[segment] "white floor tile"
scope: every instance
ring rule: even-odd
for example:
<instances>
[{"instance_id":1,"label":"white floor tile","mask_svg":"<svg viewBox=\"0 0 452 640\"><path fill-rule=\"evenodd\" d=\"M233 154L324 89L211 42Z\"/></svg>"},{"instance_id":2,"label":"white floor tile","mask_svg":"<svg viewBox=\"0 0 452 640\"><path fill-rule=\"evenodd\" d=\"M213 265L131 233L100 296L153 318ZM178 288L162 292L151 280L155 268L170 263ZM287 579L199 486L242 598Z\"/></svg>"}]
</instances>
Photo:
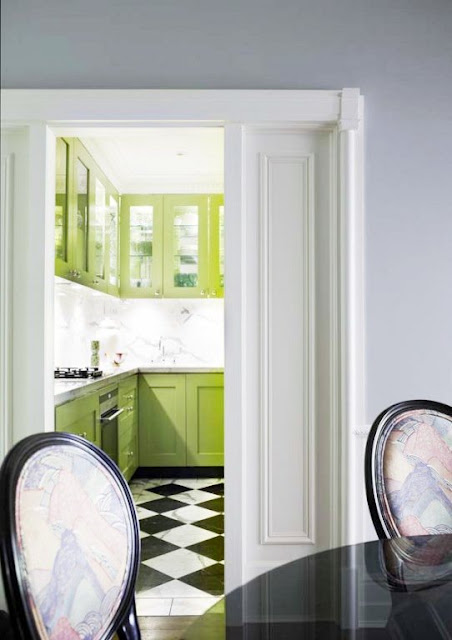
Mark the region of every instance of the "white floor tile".
<instances>
[{"instance_id":1,"label":"white floor tile","mask_svg":"<svg viewBox=\"0 0 452 640\"><path fill-rule=\"evenodd\" d=\"M146 502L154 498L149 498L149 494L146 494L146 491L145 494L141 493L137 495L133 495L134 502L136 506L138 505ZM155 495L157 494L152 494Z\"/></svg>"},{"instance_id":2,"label":"white floor tile","mask_svg":"<svg viewBox=\"0 0 452 640\"><path fill-rule=\"evenodd\" d=\"M139 533L140 540L141 539L145 539L143 538L149 537L150 534L147 533L140 530Z\"/></svg>"},{"instance_id":3,"label":"white floor tile","mask_svg":"<svg viewBox=\"0 0 452 640\"><path fill-rule=\"evenodd\" d=\"M186 549L180 549L149 559L142 563L152 568L174 578L179 578L217 563L214 560L193 552Z\"/></svg>"},{"instance_id":4,"label":"white floor tile","mask_svg":"<svg viewBox=\"0 0 452 640\"><path fill-rule=\"evenodd\" d=\"M221 598L214 597L192 598L174 598L172 604L170 614L171 616L196 615L202 615Z\"/></svg>"},{"instance_id":5,"label":"white floor tile","mask_svg":"<svg viewBox=\"0 0 452 640\"><path fill-rule=\"evenodd\" d=\"M155 492L145 490L141 495L140 493L140 501L143 502L142 498L146 498L146 501L152 501L166 497L156 493L153 493Z\"/></svg>"},{"instance_id":6,"label":"white floor tile","mask_svg":"<svg viewBox=\"0 0 452 640\"><path fill-rule=\"evenodd\" d=\"M198 503L219 498L216 494L211 493L197 489L192 489L192 490L174 495L173 498L187 504L198 504Z\"/></svg>"},{"instance_id":7,"label":"white floor tile","mask_svg":"<svg viewBox=\"0 0 452 640\"><path fill-rule=\"evenodd\" d=\"M206 593L196 588L186 584L178 580L173 580L159 586L140 592L140 598L166 598L185 597L183 598L192 597L206 597Z\"/></svg>"},{"instance_id":8,"label":"white floor tile","mask_svg":"<svg viewBox=\"0 0 452 640\"><path fill-rule=\"evenodd\" d=\"M171 605L172 607L172 599L170 598L165 599L159 598L144 598L137 595L136 600L137 616L166 616L170 615Z\"/></svg>"},{"instance_id":9,"label":"white floor tile","mask_svg":"<svg viewBox=\"0 0 452 640\"><path fill-rule=\"evenodd\" d=\"M165 512L165 516L179 521L181 522L190 523L198 521L212 517L219 514L216 512L199 506L193 505L188 506L179 508L171 511Z\"/></svg>"},{"instance_id":10,"label":"white floor tile","mask_svg":"<svg viewBox=\"0 0 452 640\"><path fill-rule=\"evenodd\" d=\"M186 547L209 539L217 536L216 532L212 532L193 525L188 524L182 526L176 527L172 529L154 534L154 537L156 537L167 542L174 544L180 547Z\"/></svg>"},{"instance_id":11,"label":"white floor tile","mask_svg":"<svg viewBox=\"0 0 452 640\"><path fill-rule=\"evenodd\" d=\"M180 485L193 489L200 489L217 484L221 484L225 480L216 478L215 479L201 478L195 478L191 479L179 479L175 482Z\"/></svg>"},{"instance_id":12,"label":"white floor tile","mask_svg":"<svg viewBox=\"0 0 452 640\"><path fill-rule=\"evenodd\" d=\"M156 515L157 515L157 513L148 509L138 506L136 507L137 515L139 520L150 517Z\"/></svg>"}]
</instances>

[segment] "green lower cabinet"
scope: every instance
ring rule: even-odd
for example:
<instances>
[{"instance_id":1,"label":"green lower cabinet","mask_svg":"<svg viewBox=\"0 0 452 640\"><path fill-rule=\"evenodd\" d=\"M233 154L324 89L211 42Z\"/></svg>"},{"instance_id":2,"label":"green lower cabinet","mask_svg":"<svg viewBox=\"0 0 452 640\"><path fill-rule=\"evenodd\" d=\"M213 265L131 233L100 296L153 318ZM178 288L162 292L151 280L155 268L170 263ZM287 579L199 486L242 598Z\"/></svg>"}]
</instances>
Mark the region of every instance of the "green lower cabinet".
<instances>
[{"instance_id":1,"label":"green lower cabinet","mask_svg":"<svg viewBox=\"0 0 452 640\"><path fill-rule=\"evenodd\" d=\"M139 379L139 465L144 467L211 466L222 466L224 462L224 405L223 374L170 374L140 374Z\"/></svg>"},{"instance_id":2,"label":"green lower cabinet","mask_svg":"<svg viewBox=\"0 0 452 640\"><path fill-rule=\"evenodd\" d=\"M126 480L129 481L138 467L138 417L137 388L138 376L135 375L120 382L118 386L118 390L119 408L123 410L118 421L118 465Z\"/></svg>"},{"instance_id":3,"label":"green lower cabinet","mask_svg":"<svg viewBox=\"0 0 452 640\"><path fill-rule=\"evenodd\" d=\"M185 374L141 374L139 378L139 465L144 467L161 466L186 466L185 422Z\"/></svg>"},{"instance_id":4,"label":"green lower cabinet","mask_svg":"<svg viewBox=\"0 0 452 640\"><path fill-rule=\"evenodd\" d=\"M55 408L55 418L56 430L62 432L67 432L79 435L99 446L100 446L100 428L99 397L97 393L74 400Z\"/></svg>"},{"instance_id":5,"label":"green lower cabinet","mask_svg":"<svg viewBox=\"0 0 452 640\"><path fill-rule=\"evenodd\" d=\"M187 466L222 466L224 462L224 383L223 374L186 374L186 418Z\"/></svg>"}]
</instances>

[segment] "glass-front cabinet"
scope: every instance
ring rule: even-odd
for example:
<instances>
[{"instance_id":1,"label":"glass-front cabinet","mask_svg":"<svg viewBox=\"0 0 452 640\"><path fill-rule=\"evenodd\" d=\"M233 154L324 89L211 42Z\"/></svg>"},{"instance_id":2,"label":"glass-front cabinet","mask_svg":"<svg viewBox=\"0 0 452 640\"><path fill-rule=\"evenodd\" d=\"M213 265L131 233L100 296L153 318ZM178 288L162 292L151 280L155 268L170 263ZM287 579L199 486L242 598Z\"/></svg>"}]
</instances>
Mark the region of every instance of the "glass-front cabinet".
<instances>
[{"instance_id":1,"label":"glass-front cabinet","mask_svg":"<svg viewBox=\"0 0 452 640\"><path fill-rule=\"evenodd\" d=\"M62 138L57 138L56 145L56 156L55 160L56 166L55 191L55 271L57 275L66 278L70 277L72 257L71 253L72 249L71 237L72 227L70 223L69 214L70 209L69 204L71 181L72 161L69 142Z\"/></svg>"},{"instance_id":2,"label":"glass-front cabinet","mask_svg":"<svg viewBox=\"0 0 452 640\"><path fill-rule=\"evenodd\" d=\"M76 139L57 138L56 145L55 231L55 273L60 276L106 292L112 282L112 293L119 295L119 271L118 264L119 242L119 194L97 165L82 143ZM114 228L112 233L111 228L112 223Z\"/></svg>"},{"instance_id":3,"label":"glass-front cabinet","mask_svg":"<svg viewBox=\"0 0 452 640\"><path fill-rule=\"evenodd\" d=\"M113 192L109 192L108 197L107 228L108 230L108 245L109 249L108 256L108 293L119 296L120 278L120 241L119 196Z\"/></svg>"},{"instance_id":4,"label":"glass-front cabinet","mask_svg":"<svg viewBox=\"0 0 452 640\"><path fill-rule=\"evenodd\" d=\"M223 194L217 194L209 197L209 297L220 298L224 297L224 199Z\"/></svg>"},{"instance_id":5,"label":"glass-front cabinet","mask_svg":"<svg viewBox=\"0 0 452 640\"><path fill-rule=\"evenodd\" d=\"M121 200L121 296L133 298L161 297L163 293L162 269L163 265L163 196L157 195L122 195Z\"/></svg>"},{"instance_id":6,"label":"glass-front cabinet","mask_svg":"<svg viewBox=\"0 0 452 640\"><path fill-rule=\"evenodd\" d=\"M208 196L190 195L166 195L164 199L164 296L169 297L208 297L209 279L208 248Z\"/></svg>"}]
</instances>

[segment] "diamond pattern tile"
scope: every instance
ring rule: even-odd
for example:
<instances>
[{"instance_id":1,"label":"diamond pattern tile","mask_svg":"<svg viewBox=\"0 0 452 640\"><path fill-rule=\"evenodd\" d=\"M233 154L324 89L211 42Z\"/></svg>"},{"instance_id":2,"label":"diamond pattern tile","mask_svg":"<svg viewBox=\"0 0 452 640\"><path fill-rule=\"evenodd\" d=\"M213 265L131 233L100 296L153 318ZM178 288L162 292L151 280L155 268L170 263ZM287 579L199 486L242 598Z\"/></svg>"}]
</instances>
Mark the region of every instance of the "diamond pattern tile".
<instances>
[{"instance_id":1,"label":"diamond pattern tile","mask_svg":"<svg viewBox=\"0 0 452 640\"><path fill-rule=\"evenodd\" d=\"M130 485L139 516L141 546L141 559L136 588L138 610L143 603L143 610L161 612L147 615L169 615L181 615L183 611L196 615L197 610L210 608L224 592L224 484L222 479L197 478L182 480L136 479ZM164 602L166 611L159 607Z\"/></svg>"}]
</instances>

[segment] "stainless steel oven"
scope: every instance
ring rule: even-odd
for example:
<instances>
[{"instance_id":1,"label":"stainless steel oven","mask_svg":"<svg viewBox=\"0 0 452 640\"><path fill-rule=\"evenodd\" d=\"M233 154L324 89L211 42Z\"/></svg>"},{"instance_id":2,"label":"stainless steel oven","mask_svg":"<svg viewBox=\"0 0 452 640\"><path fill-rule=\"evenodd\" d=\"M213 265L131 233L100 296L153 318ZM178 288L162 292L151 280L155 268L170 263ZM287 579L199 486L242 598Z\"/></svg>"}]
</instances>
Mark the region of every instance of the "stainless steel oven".
<instances>
[{"instance_id":1,"label":"stainless steel oven","mask_svg":"<svg viewBox=\"0 0 452 640\"><path fill-rule=\"evenodd\" d=\"M118 409L118 390L116 389L105 393L99 397L100 407L101 435L101 446L104 452L118 465L118 420L119 416L124 410L124 408Z\"/></svg>"}]
</instances>

